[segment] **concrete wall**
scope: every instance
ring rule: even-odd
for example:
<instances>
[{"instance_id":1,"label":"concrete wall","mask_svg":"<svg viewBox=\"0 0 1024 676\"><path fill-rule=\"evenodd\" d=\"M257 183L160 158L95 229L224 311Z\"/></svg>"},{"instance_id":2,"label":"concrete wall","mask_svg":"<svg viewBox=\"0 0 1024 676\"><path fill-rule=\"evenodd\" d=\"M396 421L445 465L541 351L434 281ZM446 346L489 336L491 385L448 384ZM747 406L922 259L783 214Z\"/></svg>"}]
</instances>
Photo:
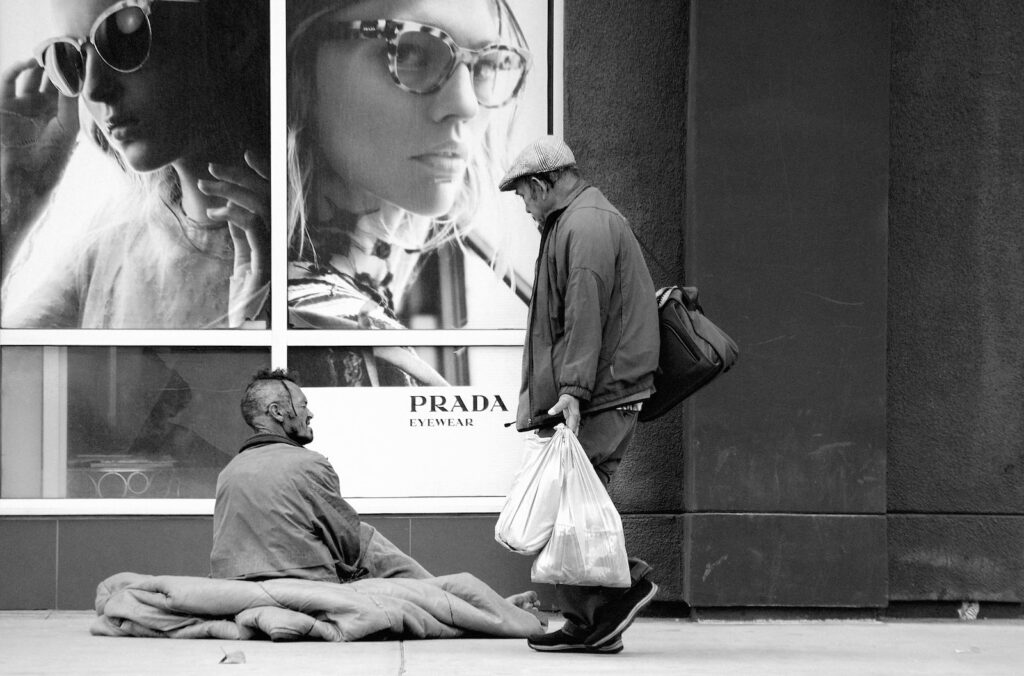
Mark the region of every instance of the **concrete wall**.
<instances>
[{"instance_id":1,"label":"concrete wall","mask_svg":"<svg viewBox=\"0 0 1024 676\"><path fill-rule=\"evenodd\" d=\"M1011 0L976 2L811 2L807 0L652 2L623 22L621 2L567 1L566 137L581 156L583 167L633 221L641 238L658 242L652 270L659 285L685 279L702 287L705 306L741 343L740 365L670 418L645 428L612 489L637 535L652 512L659 517L662 567L679 573L663 597L703 605L883 605L888 602L972 599L1020 603L1024 584L1024 356L1024 252L1022 159L1024 10ZM677 48L686 33L690 81L682 79Z\"/></svg>"},{"instance_id":2,"label":"concrete wall","mask_svg":"<svg viewBox=\"0 0 1024 676\"><path fill-rule=\"evenodd\" d=\"M792 0L783 3L742 0L694 0L689 91L686 257L687 279L703 289L704 307L739 342L741 354L736 368L691 401L684 469L686 506L685 601L695 606L810 606L883 607L886 603L885 441L886 223L888 156L888 9L886 1Z\"/></svg>"},{"instance_id":3,"label":"concrete wall","mask_svg":"<svg viewBox=\"0 0 1024 676\"><path fill-rule=\"evenodd\" d=\"M888 492L891 598L900 599L1024 601L1024 350L1024 77L1024 6L1013 0L988 0L966 3L955 0L899 0L893 3L891 131L888 400Z\"/></svg>"}]
</instances>

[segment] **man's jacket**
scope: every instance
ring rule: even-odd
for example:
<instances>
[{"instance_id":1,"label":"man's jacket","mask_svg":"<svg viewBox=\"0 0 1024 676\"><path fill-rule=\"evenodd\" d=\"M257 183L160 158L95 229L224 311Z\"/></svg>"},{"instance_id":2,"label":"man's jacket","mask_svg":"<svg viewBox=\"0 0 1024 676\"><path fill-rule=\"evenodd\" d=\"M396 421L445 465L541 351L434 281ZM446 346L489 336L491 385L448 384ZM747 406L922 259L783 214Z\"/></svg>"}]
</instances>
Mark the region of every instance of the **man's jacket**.
<instances>
[{"instance_id":1,"label":"man's jacket","mask_svg":"<svg viewBox=\"0 0 1024 676\"><path fill-rule=\"evenodd\" d=\"M580 398L581 413L592 413L649 398L653 391L653 374L657 367L659 348L658 316L652 280L637 241L624 217L611 205L598 189L581 180L571 194L548 215L544 225L537 264L522 369L522 382L516 426L521 431L555 425L563 419L546 414L563 393Z\"/></svg>"},{"instance_id":2,"label":"man's jacket","mask_svg":"<svg viewBox=\"0 0 1024 676\"><path fill-rule=\"evenodd\" d=\"M288 438L262 433L247 440L239 454L222 470L218 478L214 514L214 536L211 554L211 573L214 578L261 579L280 577L298 577L336 582L349 580L361 575L355 564L360 557L360 520L358 514L341 496L338 477L327 458L317 452L300 447Z\"/></svg>"}]
</instances>

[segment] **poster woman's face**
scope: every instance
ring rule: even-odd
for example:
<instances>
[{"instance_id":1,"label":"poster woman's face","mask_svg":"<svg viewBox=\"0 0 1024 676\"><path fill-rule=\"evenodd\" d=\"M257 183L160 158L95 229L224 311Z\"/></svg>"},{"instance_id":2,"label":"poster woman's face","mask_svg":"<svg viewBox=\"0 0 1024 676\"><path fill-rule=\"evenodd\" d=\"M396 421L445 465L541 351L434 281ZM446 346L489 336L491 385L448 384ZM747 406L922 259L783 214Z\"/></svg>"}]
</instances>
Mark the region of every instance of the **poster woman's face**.
<instances>
[{"instance_id":1,"label":"poster woman's face","mask_svg":"<svg viewBox=\"0 0 1024 676\"><path fill-rule=\"evenodd\" d=\"M384 201L420 215L438 217L448 213L464 185L470 156L478 151L490 117L489 110L478 104L469 67L461 64L439 90L425 95L401 90L392 79L387 62L387 43L382 39L325 40L316 60L317 107L315 114L323 152L331 168L345 185L352 203L340 205L355 210L370 208ZM325 20L346 21L385 19L416 22L443 30L460 46L475 49L498 41L498 19L493 0L368 0L327 16Z\"/></svg>"},{"instance_id":2,"label":"poster woman's face","mask_svg":"<svg viewBox=\"0 0 1024 676\"><path fill-rule=\"evenodd\" d=\"M130 167L138 171L151 171L167 165L198 149L202 144L197 128L209 101L206 61L200 30L202 6L196 3L168 2L156 0L149 18L152 29L152 41L148 56L141 67L131 72L120 72L111 67L98 56L94 45L88 43L81 48L85 56L84 79L80 96L102 133ZM58 35L83 39L88 38L97 18L109 8L120 3L107 0L51 0ZM121 23L137 22L139 14L122 14ZM136 29L134 24L120 26L125 32Z\"/></svg>"}]
</instances>

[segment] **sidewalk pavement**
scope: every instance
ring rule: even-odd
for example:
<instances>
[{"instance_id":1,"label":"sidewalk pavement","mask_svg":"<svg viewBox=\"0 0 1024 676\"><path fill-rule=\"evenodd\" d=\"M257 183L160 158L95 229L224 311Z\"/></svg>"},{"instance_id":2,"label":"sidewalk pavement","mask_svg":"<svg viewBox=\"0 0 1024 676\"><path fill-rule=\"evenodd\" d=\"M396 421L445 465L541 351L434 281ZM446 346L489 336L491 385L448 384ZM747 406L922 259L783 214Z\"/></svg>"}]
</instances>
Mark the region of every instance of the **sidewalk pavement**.
<instances>
[{"instance_id":1,"label":"sidewalk pavement","mask_svg":"<svg viewBox=\"0 0 1024 676\"><path fill-rule=\"evenodd\" d=\"M529 649L523 639L464 639L341 643L150 639L96 637L89 634L93 613L82 611L0 611L0 675L41 675L134 674L161 675L342 674L349 676L461 676L615 674L620 676L679 675L891 675L948 675L1021 676L1024 672L1024 620L938 621L816 621L712 622L640 617L623 636L625 651L616 655L572 654L540 654ZM243 653L245 664L220 664L227 653ZM552 618L552 630L561 620Z\"/></svg>"}]
</instances>

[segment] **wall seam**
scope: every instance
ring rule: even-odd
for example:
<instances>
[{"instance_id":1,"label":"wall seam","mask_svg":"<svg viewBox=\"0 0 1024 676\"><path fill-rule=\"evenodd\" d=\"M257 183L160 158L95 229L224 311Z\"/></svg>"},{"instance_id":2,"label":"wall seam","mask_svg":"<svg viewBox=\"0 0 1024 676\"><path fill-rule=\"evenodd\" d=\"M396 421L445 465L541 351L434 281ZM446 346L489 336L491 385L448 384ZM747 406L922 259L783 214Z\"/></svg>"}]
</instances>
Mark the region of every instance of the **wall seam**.
<instances>
[{"instance_id":1,"label":"wall seam","mask_svg":"<svg viewBox=\"0 0 1024 676\"><path fill-rule=\"evenodd\" d=\"M815 516L838 517L883 517L891 514L886 512L835 512L813 511L798 512L774 511L738 510L734 511L726 510L719 511L705 510L699 510L676 514L647 514L635 513L623 514L623 516L686 516L709 515L752 516L793 516L810 517Z\"/></svg>"},{"instance_id":2,"label":"wall seam","mask_svg":"<svg viewBox=\"0 0 1024 676\"><path fill-rule=\"evenodd\" d=\"M59 587L60 569L60 529L61 523L60 519L55 519L55 561L53 599L54 609L60 609Z\"/></svg>"},{"instance_id":3,"label":"wall seam","mask_svg":"<svg viewBox=\"0 0 1024 676\"><path fill-rule=\"evenodd\" d=\"M918 517L925 518L938 516L947 517L986 517L1000 518L1009 517L1024 518L1024 514L1020 513L1006 512L939 512L903 511L895 511L889 510L886 515L894 515L904 517Z\"/></svg>"}]
</instances>

